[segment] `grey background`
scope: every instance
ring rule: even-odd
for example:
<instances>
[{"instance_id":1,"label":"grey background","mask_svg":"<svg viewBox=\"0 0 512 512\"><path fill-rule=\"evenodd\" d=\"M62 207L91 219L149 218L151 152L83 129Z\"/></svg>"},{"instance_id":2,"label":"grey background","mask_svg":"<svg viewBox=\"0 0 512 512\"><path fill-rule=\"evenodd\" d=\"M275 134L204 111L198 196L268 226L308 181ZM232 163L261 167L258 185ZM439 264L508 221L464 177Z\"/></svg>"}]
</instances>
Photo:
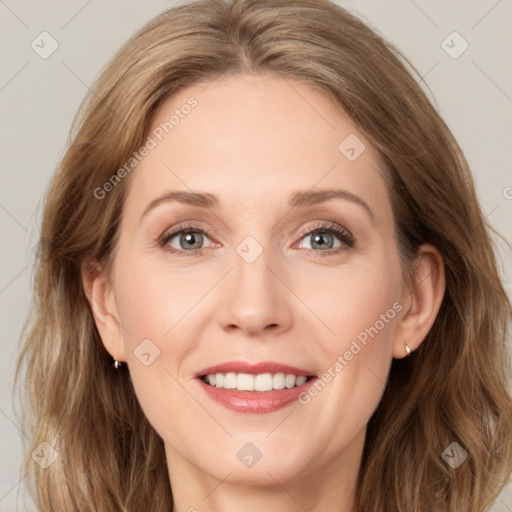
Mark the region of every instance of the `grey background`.
<instances>
[{"instance_id":1,"label":"grey background","mask_svg":"<svg viewBox=\"0 0 512 512\"><path fill-rule=\"evenodd\" d=\"M0 88L2 167L0 196L1 257L0 264L0 381L0 511L36 510L24 495L23 476L20 471L22 433L16 423L11 395L12 374L19 345L18 335L27 311L32 280L33 247L37 239L42 197L54 169L63 153L72 119L80 102L94 78L119 46L145 22L166 8L179 2L152 1L92 0L67 1L0 0L1 67ZM487 218L510 244L512 237L512 176L509 159L512 142L512 69L509 62L512 51L512 2L508 0L413 0L339 0L340 4L363 17L371 26L400 48L420 72L432 93L427 92L455 135L471 165L477 185L478 195ZM455 60L446 53L440 43L455 30L469 43L468 49ZM44 30L58 42L58 49L44 60L30 46ZM511 296L512 251L503 240L497 239L504 281ZM495 505L493 512L512 511L512 486L508 486ZM462 47L457 40L447 39L454 51Z\"/></svg>"}]
</instances>

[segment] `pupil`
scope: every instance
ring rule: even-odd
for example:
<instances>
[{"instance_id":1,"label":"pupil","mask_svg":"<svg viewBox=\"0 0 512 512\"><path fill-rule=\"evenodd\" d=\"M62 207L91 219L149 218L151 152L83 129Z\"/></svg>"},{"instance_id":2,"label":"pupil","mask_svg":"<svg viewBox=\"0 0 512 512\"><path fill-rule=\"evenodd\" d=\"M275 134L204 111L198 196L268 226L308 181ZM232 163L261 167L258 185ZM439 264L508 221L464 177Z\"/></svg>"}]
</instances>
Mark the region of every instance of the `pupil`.
<instances>
[{"instance_id":1,"label":"pupil","mask_svg":"<svg viewBox=\"0 0 512 512\"><path fill-rule=\"evenodd\" d=\"M313 247L317 244L320 246L318 247L322 247L326 245L326 243L319 242L317 241L322 239L320 238L327 236L331 236L327 233L320 233L322 234L318 234L314 235L313 239L313 243L312 245ZM330 248L332 244L327 243L327 244L329 247Z\"/></svg>"},{"instance_id":2,"label":"pupil","mask_svg":"<svg viewBox=\"0 0 512 512\"><path fill-rule=\"evenodd\" d=\"M182 240L184 239L187 243L187 245L190 241L190 243L189 247L196 248L200 248L201 244L201 235L199 235L198 240L195 240L195 238L197 235L191 233L187 233L183 235L182 236ZM194 242L195 241L195 245L194 247ZM199 242L199 243L196 242L200 241Z\"/></svg>"}]
</instances>

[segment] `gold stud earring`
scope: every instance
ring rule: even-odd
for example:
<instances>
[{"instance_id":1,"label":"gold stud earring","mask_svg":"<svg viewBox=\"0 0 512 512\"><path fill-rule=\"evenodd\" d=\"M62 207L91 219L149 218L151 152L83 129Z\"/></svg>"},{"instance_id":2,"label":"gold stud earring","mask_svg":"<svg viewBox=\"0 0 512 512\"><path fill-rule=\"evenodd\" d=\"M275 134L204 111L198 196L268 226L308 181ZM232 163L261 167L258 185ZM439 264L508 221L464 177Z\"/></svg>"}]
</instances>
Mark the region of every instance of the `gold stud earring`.
<instances>
[{"instance_id":1,"label":"gold stud earring","mask_svg":"<svg viewBox=\"0 0 512 512\"><path fill-rule=\"evenodd\" d=\"M409 344L405 344L405 349L408 357L411 353L411 350L409 346L407 345Z\"/></svg>"}]
</instances>

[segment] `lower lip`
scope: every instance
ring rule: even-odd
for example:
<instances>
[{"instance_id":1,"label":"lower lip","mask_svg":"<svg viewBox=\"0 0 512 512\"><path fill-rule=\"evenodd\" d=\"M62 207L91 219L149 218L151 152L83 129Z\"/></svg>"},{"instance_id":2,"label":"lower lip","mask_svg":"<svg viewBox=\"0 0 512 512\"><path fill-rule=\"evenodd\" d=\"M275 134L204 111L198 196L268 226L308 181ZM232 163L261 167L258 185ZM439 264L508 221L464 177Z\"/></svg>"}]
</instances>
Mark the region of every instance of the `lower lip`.
<instances>
[{"instance_id":1,"label":"lower lip","mask_svg":"<svg viewBox=\"0 0 512 512\"><path fill-rule=\"evenodd\" d=\"M265 392L247 391L239 391L231 389L219 388L206 384L201 378L197 379L206 394L213 400L219 403L227 408L238 412L258 414L268 413L276 411L296 401L301 393L305 392L309 386L318 379L314 377L301 386L288 389L274 390Z\"/></svg>"}]
</instances>

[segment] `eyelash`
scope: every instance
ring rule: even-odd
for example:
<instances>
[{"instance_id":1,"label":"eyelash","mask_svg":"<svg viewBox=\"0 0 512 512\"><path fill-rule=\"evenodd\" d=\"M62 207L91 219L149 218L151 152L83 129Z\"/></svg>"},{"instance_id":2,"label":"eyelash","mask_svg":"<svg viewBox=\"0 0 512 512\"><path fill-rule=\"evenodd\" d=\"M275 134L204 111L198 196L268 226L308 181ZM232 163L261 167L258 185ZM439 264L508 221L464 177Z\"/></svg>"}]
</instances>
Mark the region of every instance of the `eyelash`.
<instances>
[{"instance_id":1,"label":"eyelash","mask_svg":"<svg viewBox=\"0 0 512 512\"><path fill-rule=\"evenodd\" d=\"M353 235L346 229L333 223L319 223L313 227L303 230L300 234L299 239L318 233L323 233L334 234L339 238L343 245L337 248L323 251L319 251L314 249L310 249L317 257L331 256L342 252L354 246L355 242ZM171 249L167 246L168 242L181 233L201 233L209 238L208 233L201 228L197 226L185 224L180 224L171 232L165 232L158 241L158 245L166 250L167 252L181 256L194 256L200 254L205 248L188 251Z\"/></svg>"}]
</instances>

